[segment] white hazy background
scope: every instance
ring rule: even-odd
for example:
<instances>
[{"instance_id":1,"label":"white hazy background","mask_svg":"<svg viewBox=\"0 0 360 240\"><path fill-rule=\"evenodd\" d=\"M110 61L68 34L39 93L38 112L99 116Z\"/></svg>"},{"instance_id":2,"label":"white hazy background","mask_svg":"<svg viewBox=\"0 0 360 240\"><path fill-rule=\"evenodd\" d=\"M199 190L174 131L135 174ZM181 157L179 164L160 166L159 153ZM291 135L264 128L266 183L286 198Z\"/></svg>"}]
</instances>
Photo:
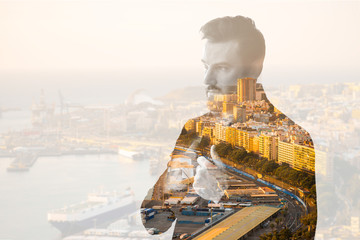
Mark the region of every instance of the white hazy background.
<instances>
[{"instance_id":1,"label":"white hazy background","mask_svg":"<svg viewBox=\"0 0 360 240\"><path fill-rule=\"evenodd\" d=\"M31 101L38 98L41 89L45 90L47 102L57 102L60 89L66 100L86 104L114 104L123 103L135 89L143 88L153 97L158 97L166 94L175 89L202 84L203 68L201 63L202 47L199 30L202 25L211 19L228 15L244 15L252 18L266 39L266 55L263 72L260 79L271 100L281 95L274 95L289 85L328 84L351 82L359 82L360 76L360 31L358 25L360 21L360 1L207 1L203 0L191 1L64 1L0 1L0 107L6 108L17 107L29 109ZM295 115L289 114L296 122L306 128L317 139L316 129ZM359 216L359 208L348 207L346 213L353 212ZM321 218L326 209L320 209L318 221L328 223ZM283 99L276 99L278 103L284 102L278 109L287 109ZM350 225L350 214L340 225ZM326 224L321 226L323 232L327 232ZM316 96L321 103L321 96ZM148 182L149 187L155 184Z\"/></svg>"},{"instance_id":2,"label":"white hazy background","mask_svg":"<svg viewBox=\"0 0 360 240\"><path fill-rule=\"evenodd\" d=\"M39 92L39 88L43 88L51 95L60 88L68 97L75 99L78 95L77 90L82 89L94 94L99 93L99 103L111 102L110 97L118 95L117 100L121 102L123 93L118 86L129 91L134 90L140 86L149 90L153 96L167 93L168 89L201 84L203 70L200 61L202 50L199 29L208 20L227 15L243 15L251 17L265 36L267 49L262 81L266 87L302 83L323 83L349 81L357 76L360 35L358 28L360 2L346 1L183 1L32 1L27 1L0 1L0 105L23 103L17 96L32 97Z\"/></svg>"},{"instance_id":3,"label":"white hazy background","mask_svg":"<svg viewBox=\"0 0 360 240\"><path fill-rule=\"evenodd\" d=\"M200 46L198 30L208 20L221 16L242 14L253 18L265 37L267 46L266 66L271 67L275 66L290 67L298 66L352 68L358 66L356 59L360 52L357 46L360 40L358 25L359 2L353 1L208 1L57 1L31 1L1 1L0 19L1 43L0 69L4 72L11 71L90 71L117 71L125 69L132 70L142 68L196 67L199 65L199 56Z\"/></svg>"}]
</instances>

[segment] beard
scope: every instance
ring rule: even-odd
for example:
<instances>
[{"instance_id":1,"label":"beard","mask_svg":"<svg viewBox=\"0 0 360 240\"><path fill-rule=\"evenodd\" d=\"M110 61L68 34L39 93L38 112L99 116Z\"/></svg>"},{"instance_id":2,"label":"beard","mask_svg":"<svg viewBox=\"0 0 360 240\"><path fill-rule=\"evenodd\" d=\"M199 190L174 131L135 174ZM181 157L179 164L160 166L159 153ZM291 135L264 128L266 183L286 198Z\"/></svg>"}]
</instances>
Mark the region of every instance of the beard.
<instances>
[{"instance_id":1,"label":"beard","mask_svg":"<svg viewBox=\"0 0 360 240\"><path fill-rule=\"evenodd\" d=\"M227 95L236 94L237 92L237 86L228 86L220 88L220 87L212 85L209 85L206 89L206 94L208 101L213 101L215 97L215 96L220 95Z\"/></svg>"},{"instance_id":2,"label":"beard","mask_svg":"<svg viewBox=\"0 0 360 240\"><path fill-rule=\"evenodd\" d=\"M212 89L206 89L206 94L208 102L209 101L213 101L216 95L220 95L222 94L220 89L216 89L214 88Z\"/></svg>"}]
</instances>

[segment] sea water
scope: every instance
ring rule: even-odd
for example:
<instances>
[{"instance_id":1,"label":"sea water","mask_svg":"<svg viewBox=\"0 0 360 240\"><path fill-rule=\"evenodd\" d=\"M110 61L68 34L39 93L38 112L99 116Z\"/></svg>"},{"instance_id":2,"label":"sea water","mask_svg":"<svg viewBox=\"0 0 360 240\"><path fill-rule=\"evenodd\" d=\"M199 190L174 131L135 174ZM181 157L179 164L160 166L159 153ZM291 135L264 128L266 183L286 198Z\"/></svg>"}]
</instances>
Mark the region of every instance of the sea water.
<instances>
[{"instance_id":1,"label":"sea water","mask_svg":"<svg viewBox=\"0 0 360 240\"><path fill-rule=\"evenodd\" d=\"M105 191L111 191L115 190L120 192L130 187L134 194L137 201L143 199L151 185L156 181L155 177L150 176L149 171L148 161L134 161L131 159L116 155L68 155L70 156L46 157L40 157L36 162L29 172L7 172L6 169L13 159L7 158L0 158L0 239L25 240L50 240L61 239L60 232L47 221L47 212L53 209L56 209L86 200L88 194L101 189Z\"/></svg>"}]
</instances>

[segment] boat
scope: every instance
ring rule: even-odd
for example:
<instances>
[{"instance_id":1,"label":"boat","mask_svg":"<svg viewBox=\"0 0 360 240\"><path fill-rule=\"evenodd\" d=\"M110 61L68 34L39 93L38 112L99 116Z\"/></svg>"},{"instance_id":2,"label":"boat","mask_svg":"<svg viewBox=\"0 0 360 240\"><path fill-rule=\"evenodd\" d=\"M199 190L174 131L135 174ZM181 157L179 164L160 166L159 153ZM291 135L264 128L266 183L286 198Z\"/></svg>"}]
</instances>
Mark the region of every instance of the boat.
<instances>
[{"instance_id":1,"label":"boat","mask_svg":"<svg viewBox=\"0 0 360 240\"><path fill-rule=\"evenodd\" d=\"M144 160L147 156L146 152L144 151L137 152L128 150L123 148L119 148L118 150L118 154L127 158L131 158L133 160Z\"/></svg>"},{"instance_id":2,"label":"boat","mask_svg":"<svg viewBox=\"0 0 360 240\"><path fill-rule=\"evenodd\" d=\"M131 151L127 149L122 148L118 148L118 154L124 157L129 158L133 158L134 155L138 154L137 152Z\"/></svg>"},{"instance_id":3,"label":"boat","mask_svg":"<svg viewBox=\"0 0 360 240\"><path fill-rule=\"evenodd\" d=\"M32 167L36 161L38 157L35 153L21 153L16 156L15 160L11 163L7 169L7 171L12 172L18 172L25 171L29 171L30 167Z\"/></svg>"},{"instance_id":4,"label":"boat","mask_svg":"<svg viewBox=\"0 0 360 240\"><path fill-rule=\"evenodd\" d=\"M11 166L7 167L7 171L10 172L18 172L29 171L29 167L21 163L17 162L18 163L13 163L9 165Z\"/></svg>"},{"instance_id":5,"label":"boat","mask_svg":"<svg viewBox=\"0 0 360 240\"><path fill-rule=\"evenodd\" d=\"M49 211L47 215L48 222L50 223L61 232L63 237L78 233L95 226L101 226L108 224L117 220L136 210L136 204L133 196L128 189L122 196L116 192L100 192L89 194L87 200L70 206Z\"/></svg>"}]
</instances>

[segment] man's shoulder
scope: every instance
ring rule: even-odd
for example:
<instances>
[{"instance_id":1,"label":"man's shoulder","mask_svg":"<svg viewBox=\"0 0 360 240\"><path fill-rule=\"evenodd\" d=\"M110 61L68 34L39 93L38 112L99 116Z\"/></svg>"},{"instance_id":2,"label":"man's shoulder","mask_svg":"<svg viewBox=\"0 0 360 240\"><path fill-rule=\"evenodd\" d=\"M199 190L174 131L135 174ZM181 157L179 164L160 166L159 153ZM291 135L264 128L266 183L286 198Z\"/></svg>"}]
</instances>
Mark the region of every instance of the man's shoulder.
<instances>
[{"instance_id":1,"label":"man's shoulder","mask_svg":"<svg viewBox=\"0 0 360 240\"><path fill-rule=\"evenodd\" d=\"M289 130L295 138L298 138L297 141L302 145L310 147L314 147L314 143L310 134L307 130L290 118L284 114L285 118L287 121L288 126Z\"/></svg>"},{"instance_id":2,"label":"man's shoulder","mask_svg":"<svg viewBox=\"0 0 360 240\"><path fill-rule=\"evenodd\" d=\"M208 112L204 114L203 115L192 118L190 118L187 122L197 121L203 118L212 117L213 114L210 112Z\"/></svg>"}]
</instances>

